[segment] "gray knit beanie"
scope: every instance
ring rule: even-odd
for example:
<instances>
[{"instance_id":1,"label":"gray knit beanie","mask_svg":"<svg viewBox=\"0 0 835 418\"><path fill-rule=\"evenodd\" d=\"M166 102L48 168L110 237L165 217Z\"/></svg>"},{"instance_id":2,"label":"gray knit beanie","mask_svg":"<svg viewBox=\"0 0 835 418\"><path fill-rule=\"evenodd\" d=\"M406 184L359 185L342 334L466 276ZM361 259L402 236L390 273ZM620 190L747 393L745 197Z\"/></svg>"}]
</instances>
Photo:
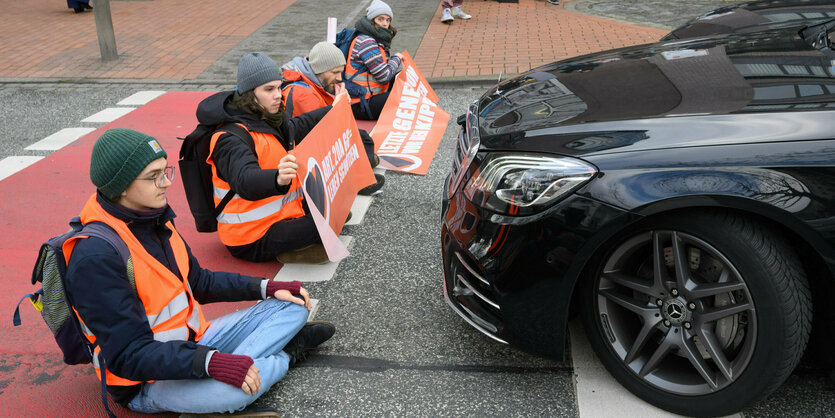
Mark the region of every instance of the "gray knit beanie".
<instances>
[{"instance_id":1,"label":"gray knit beanie","mask_svg":"<svg viewBox=\"0 0 835 418\"><path fill-rule=\"evenodd\" d=\"M366 17L371 20L380 15L387 15L393 19L393 15L392 10L389 5L384 2L380 0L374 0L371 5L367 8L367 12Z\"/></svg>"},{"instance_id":2,"label":"gray knit beanie","mask_svg":"<svg viewBox=\"0 0 835 418\"><path fill-rule=\"evenodd\" d=\"M259 52L245 54L240 61L237 72L237 85L238 93L242 94L266 83L277 80L281 80L281 73L276 63L270 57L263 53Z\"/></svg>"},{"instance_id":3,"label":"gray knit beanie","mask_svg":"<svg viewBox=\"0 0 835 418\"><path fill-rule=\"evenodd\" d=\"M337 46L329 42L323 41L316 44L311 50L308 57L308 61L312 70L316 74L320 74L338 67L343 67L346 65L346 61L345 57Z\"/></svg>"},{"instance_id":4,"label":"gray knit beanie","mask_svg":"<svg viewBox=\"0 0 835 418\"><path fill-rule=\"evenodd\" d=\"M129 129L118 128L108 130L97 140L93 147L90 166L90 177L92 182L104 196L110 199L115 199L120 196L145 168L152 162L163 157L167 158L167 154L156 139L145 134Z\"/></svg>"}]
</instances>

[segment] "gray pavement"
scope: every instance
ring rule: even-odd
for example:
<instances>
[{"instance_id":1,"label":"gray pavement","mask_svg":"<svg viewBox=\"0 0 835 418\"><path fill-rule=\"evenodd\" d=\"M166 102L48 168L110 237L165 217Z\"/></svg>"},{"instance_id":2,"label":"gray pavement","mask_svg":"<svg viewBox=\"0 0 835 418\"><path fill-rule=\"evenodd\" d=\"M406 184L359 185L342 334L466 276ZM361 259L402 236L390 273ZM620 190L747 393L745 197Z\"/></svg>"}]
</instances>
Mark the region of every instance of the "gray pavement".
<instances>
[{"instance_id":1,"label":"gray pavement","mask_svg":"<svg viewBox=\"0 0 835 418\"><path fill-rule=\"evenodd\" d=\"M322 0L317 2L302 1L296 2L226 54L196 79L200 82L222 83L234 80L238 62L244 53L256 51L265 52L280 65L289 61L296 56L306 56L312 46L321 41L326 40L326 25L327 17L338 17L337 31L347 27L352 27L359 16L364 16L365 8L371 1L347 2L340 0ZM389 0L391 7L398 12L392 24L399 30L392 42L392 51L408 50L411 55L415 54L438 4L430 1Z\"/></svg>"},{"instance_id":2,"label":"gray pavement","mask_svg":"<svg viewBox=\"0 0 835 418\"><path fill-rule=\"evenodd\" d=\"M741 1L729 0L694 0L690 1L676 0L619 0L615 1L595 0L572 0L564 3L566 9L575 11L590 15L643 26L667 29L672 29L684 23L690 19L711 10L727 5L739 3Z\"/></svg>"}]
</instances>

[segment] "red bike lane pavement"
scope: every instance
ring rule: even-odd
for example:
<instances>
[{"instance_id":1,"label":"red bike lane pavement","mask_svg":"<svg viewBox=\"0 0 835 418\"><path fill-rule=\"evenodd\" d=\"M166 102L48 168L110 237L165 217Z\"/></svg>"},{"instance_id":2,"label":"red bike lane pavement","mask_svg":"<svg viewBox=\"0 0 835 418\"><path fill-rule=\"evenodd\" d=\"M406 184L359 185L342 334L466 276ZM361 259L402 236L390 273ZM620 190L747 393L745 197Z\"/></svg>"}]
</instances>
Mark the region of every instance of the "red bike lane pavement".
<instances>
[{"instance_id":1,"label":"red bike lane pavement","mask_svg":"<svg viewBox=\"0 0 835 418\"><path fill-rule=\"evenodd\" d=\"M197 124L194 112L198 103L213 92L168 92L147 104L79 139L0 182L1 206L4 220L0 225L0 268L3 273L0 277L0 306L6 307L7 320L0 322L0 411L9 416L99 416L103 414L98 380L89 365L69 366L63 363L61 354L40 314L26 300L20 305L22 326L14 327L11 320L13 308L22 297L38 288L30 283L31 273L40 245L49 238L69 230L68 221L79 213L86 200L95 190L89 178L89 160L95 140L108 128L131 128L157 138L167 152L169 165L176 166L181 141L176 138L186 136ZM182 184L177 175L167 194L177 217L174 223L204 268L273 278L281 266L279 262L251 263L232 258L215 234L197 233L187 205ZM207 304L204 311L209 319L249 306L252 302ZM118 415L134 414L111 403Z\"/></svg>"}]
</instances>

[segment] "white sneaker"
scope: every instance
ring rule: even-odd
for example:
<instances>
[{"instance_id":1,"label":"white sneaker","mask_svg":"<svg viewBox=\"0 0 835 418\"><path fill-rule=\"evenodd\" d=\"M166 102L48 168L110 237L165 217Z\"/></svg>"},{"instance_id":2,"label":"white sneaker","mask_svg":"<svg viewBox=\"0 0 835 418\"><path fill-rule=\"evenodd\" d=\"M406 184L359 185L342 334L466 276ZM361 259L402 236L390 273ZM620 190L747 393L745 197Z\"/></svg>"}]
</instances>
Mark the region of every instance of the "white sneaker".
<instances>
[{"instance_id":1,"label":"white sneaker","mask_svg":"<svg viewBox=\"0 0 835 418\"><path fill-rule=\"evenodd\" d=\"M462 11L460 6L457 6L452 9L452 16L465 20L470 19L472 16Z\"/></svg>"},{"instance_id":2,"label":"white sneaker","mask_svg":"<svg viewBox=\"0 0 835 418\"><path fill-rule=\"evenodd\" d=\"M454 19L450 8L444 8L442 13L441 22L445 23L452 22Z\"/></svg>"}]
</instances>

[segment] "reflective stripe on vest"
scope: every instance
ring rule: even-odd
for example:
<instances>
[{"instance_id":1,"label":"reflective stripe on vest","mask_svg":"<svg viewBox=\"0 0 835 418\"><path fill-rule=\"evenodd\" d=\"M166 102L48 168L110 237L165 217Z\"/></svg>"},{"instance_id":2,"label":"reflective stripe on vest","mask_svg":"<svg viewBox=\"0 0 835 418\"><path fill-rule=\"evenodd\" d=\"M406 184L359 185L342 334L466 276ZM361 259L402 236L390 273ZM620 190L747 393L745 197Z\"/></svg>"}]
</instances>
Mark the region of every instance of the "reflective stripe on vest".
<instances>
[{"instance_id":1,"label":"reflective stripe on vest","mask_svg":"<svg viewBox=\"0 0 835 418\"><path fill-rule=\"evenodd\" d=\"M176 275L147 252L125 223L106 212L97 202L94 193L88 200L81 213L81 220L84 224L94 221L102 222L114 229L130 250L130 259L134 267L136 290L155 340L162 342L174 340L188 340L193 330L194 340L198 342L210 324L203 316L199 304L193 297L193 293L187 279L190 267L188 252L185 244L171 222L165 225L171 232L169 243L181 277ZM108 367L106 379L107 385L128 386L143 383L116 376ZM64 250L67 260L71 260L72 250L80 238L74 238L64 243ZM95 343L96 337L79 316L82 331L91 343ZM98 356L102 348L97 346L92 360L97 374L101 378Z\"/></svg>"},{"instance_id":2,"label":"reflective stripe on vest","mask_svg":"<svg viewBox=\"0 0 835 418\"><path fill-rule=\"evenodd\" d=\"M228 246L238 246L250 244L262 238L272 225L282 220L300 217L305 215L302 203L303 195L298 189L300 183L298 178L293 178L287 194L272 196L252 201L243 198L236 193L218 217L218 233L222 243ZM288 154L279 141L272 134L248 130L252 138L258 164L261 169L275 169L282 158ZM219 131L213 134L210 144L210 157L206 160L212 167L213 196L216 206L231 187L228 183L221 179L217 173L217 168L211 157L218 140L225 132Z\"/></svg>"},{"instance_id":3,"label":"reflective stripe on vest","mask_svg":"<svg viewBox=\"0 0 835 418\"><path fill-rule=\"evenodd\" d=\"M359 85L366 88L365 98L368 99L373 95L379 94L384 92L388 89L389 83L383 84L376 81L373 75L367 69L362 62L359 64L360 68L365 68L366 72L358 73L359 69L355 67L354 55L353 53L358 37L352 41L349 51L351 51L349 62L345 69L346 78ZM388 62L387 56L384 49L378 45L383 61ZM351 98L352 103L360 102L360 98Z\"/></svg>"},{"instance_id":4,"label":"reflective stripe on vest","mask_svg":"<svg viewBox=\"0 0 835 418\"><path fill-rule=\"evenodd\" d=\"M278 200L273 201L250 211L241 213L221 213L217 218L218 223L237 224L261 220L281 211L285 205L298 199L301 195L300 191L297 189L288 193ZM223 190L215 187L215 194L217 197L218 192Z\"/></svg>"},{"instance_id":5,"label":"reflective stripe on vest","mask_svg":"<svg viewBox=\"0 0 835 418\"><path fill-rule=\"evenodd\" d=\"M159 314L153 315L147 315L149 325L153 328L155 325L160 324L172 318L175 314L188 308L188 297L185 290L178 295L166 306L161 310Z\"/></svg>"}]
</instances>

